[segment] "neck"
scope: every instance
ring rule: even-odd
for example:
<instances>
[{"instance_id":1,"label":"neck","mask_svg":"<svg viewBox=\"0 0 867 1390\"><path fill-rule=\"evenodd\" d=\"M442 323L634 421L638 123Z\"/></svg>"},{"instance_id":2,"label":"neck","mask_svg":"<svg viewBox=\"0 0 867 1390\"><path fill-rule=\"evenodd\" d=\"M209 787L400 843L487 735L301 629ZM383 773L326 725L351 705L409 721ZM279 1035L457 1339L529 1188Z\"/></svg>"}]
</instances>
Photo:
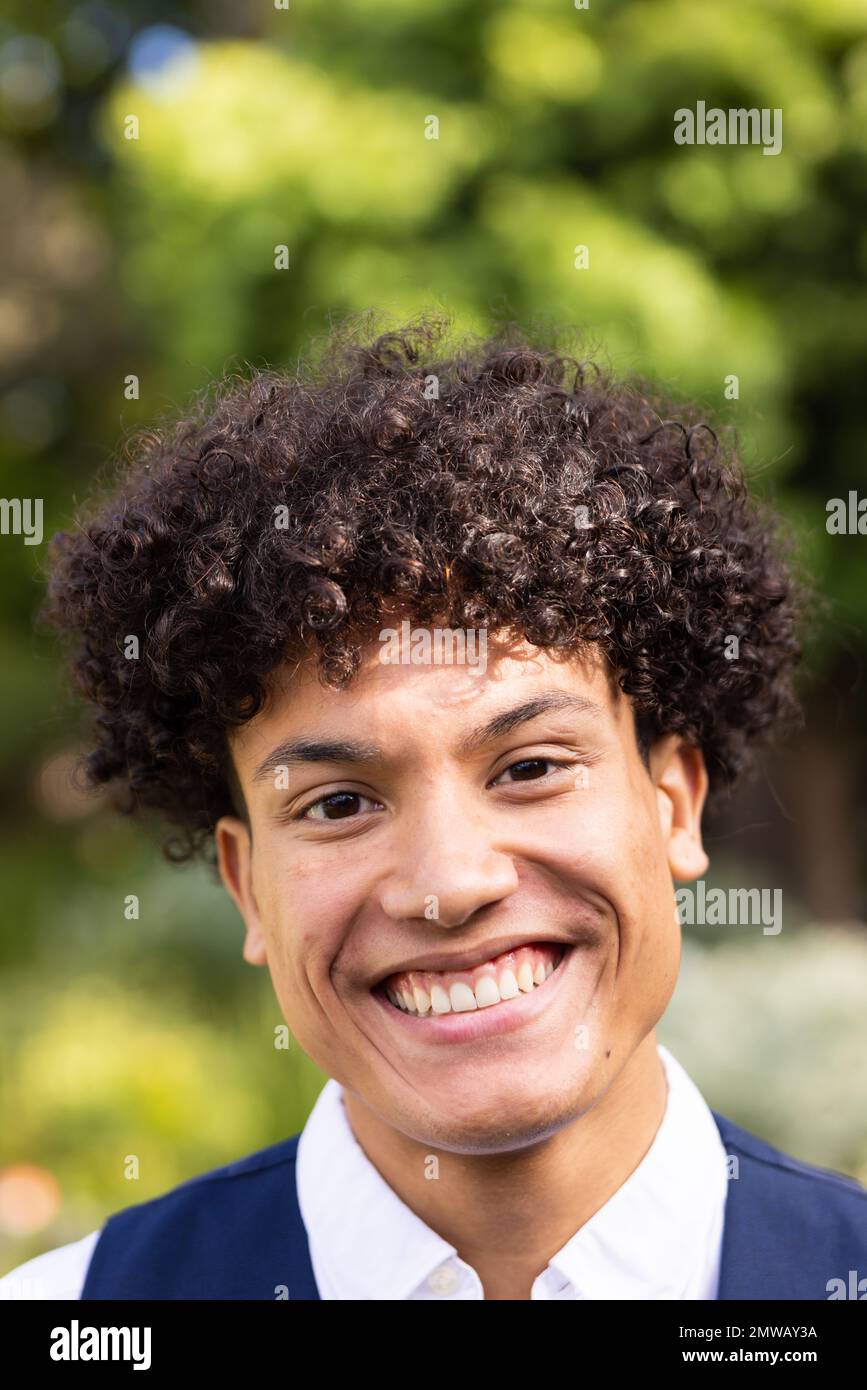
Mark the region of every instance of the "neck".
<instances>
[{"instance_id":1,"label":"neck","mask_svg":"<svg viewBox=\"0 0 867 1390\"><path fill-rule=\"evenodd\" d=\"M439 1151L440 1168L448 1173L448 1182L419 1181L424 1156L438 1151L391 1128L366 1106L357 1094L344 1089L344 1104L351 1129L365 1153L398 1197L428 1226L457 1249L459 1257L478 1273L486 1299L529 1299L532 1284L551 1259L627 1180L651 1147L664 1115L667 1101L667 1082L654 1031L648 1034L600 1098L591 1108L546 1140L514 1152L481 1156Z\"/></svg>"}]
</instances>

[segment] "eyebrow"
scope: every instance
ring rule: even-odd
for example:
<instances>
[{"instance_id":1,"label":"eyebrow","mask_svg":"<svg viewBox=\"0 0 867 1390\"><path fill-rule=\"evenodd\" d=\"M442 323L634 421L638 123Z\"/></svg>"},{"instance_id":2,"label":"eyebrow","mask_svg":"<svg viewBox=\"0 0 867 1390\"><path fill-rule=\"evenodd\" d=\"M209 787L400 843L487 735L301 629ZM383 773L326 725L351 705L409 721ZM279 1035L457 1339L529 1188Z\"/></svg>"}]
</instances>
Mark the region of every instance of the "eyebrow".
<instances>
[{"instance_id":1,"label":"eyebrow","mask_svg":"<svg viewBox=\"0 0 867 1390\"><path fill-rule=\"evenodd\" d=\"M519 726L552 711L569 711L601 718L604 714L602 707L585 697L552 688L494 715L462 738L457 746L458 755L466 757ZM279 768L302 764L320 762L358 764L374 762L384 758L383 750L378 746L353 740L325 740L301 737L282 741L256 769L252 779L253 784L265 780Z\"/></svg>"}]
</instances>

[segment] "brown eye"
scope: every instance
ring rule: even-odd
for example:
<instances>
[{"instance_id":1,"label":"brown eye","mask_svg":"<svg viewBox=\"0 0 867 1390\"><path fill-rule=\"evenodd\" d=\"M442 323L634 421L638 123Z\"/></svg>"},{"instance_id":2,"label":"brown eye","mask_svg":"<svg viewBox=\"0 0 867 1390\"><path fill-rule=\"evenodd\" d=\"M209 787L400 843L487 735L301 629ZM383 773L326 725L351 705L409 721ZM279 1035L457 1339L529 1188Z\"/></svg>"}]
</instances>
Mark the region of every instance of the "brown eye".
<instances>
[{"instance_id":1,"label":"brown eye","mask_svg":"<svg viewBox=\"0 0 867 1390\"><path fill-rule=\"evenodd\" d=\"M538 773L538 769L543 768L551 760L543 759L526 759L511 765L507 770L517 774L516 780L533 780ZM532 771L536 768L536 772Z\"/></svg>"},{"instance_id":2,"label":"brown eye","mask_svg":"<svg viewBox=\"0 0 867 1390\"><path fill-rule=\"evenodd\" d=\"M494 785L507 773L518 773L513 780L517 782L525 782L543 780L548 774L543 771L547 767L562 770L576 765L576 759L567 759L561 760L545 757L518 760L509 766L494 781Z\"/></svg>"},{"instance_id":3,"label":"brown eye","mask_svg":"<svg viewBox=\"0 0 867 1390\"><path fill-rule=\"evenodd\" d=\"M362 798L357 793L347 792L339 792L328 796L313 804L307 810L311 810L315 806L320 806L325 810L334 811L335 815L326 815L325 819L341 819L351 815L357 804Z\"/></svg>"},{"instance_id":4,"label":"brown eye","mask_svg":"<svg viewBox=\"0 0 867 1390\"><path fill-rule=\"evenodd\" d=\"M372 807L378 804L359 793L348 790L342 790L319 798L297 813L294 819L299 820L335 822L344 819L353 818L360 802L368 802ZM319 808L323 809L323 814L310 814ZM326 814L333 811L335 814Z\"/></svg>"}]
</instances>

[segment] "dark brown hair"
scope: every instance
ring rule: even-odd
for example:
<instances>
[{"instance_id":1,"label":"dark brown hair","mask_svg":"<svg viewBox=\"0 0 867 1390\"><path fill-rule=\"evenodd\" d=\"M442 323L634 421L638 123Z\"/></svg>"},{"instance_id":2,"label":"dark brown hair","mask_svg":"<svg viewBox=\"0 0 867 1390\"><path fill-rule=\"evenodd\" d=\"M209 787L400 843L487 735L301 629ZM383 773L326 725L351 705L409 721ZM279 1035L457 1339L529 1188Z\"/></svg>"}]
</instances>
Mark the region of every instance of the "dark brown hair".
<instances>
[{"instance_id":1,"label":"dark brown hair","mask_svg":"<svg viewBox=\"0 0 867 1390\"><path fill-rule=\"evenodd\" d=\"M639 383L617 383L609 374L547 345L536 345L513 323L438 358L448 320L430 315L364 342L351 318L333 330L318 361L294 372L251 369L217 383L184 418L134 436L106 493L77 515L75 528L52 536L43 620L70 644L73 681L96 711L92 744L82 764L89 787L109 786L119 810L155 810L175 829L163 848L176 862L212 852L215 821L239 807L225 733L259 712L271 673L285 660L316 652L322 681L340 686L353 678L362 645L391 620L396 599L416 622L513 629L538 646L572 653L597 643L636 711L638 737L645 750L661 733L677 732L703 749L714 793L738 779L759 736L799 714L791 677L800 652L795 633L800 594L785 556L788 546L774 517L750 495L734 453L690 406L676 408ZM129 634L139 637L138 660L124 653Z\"/></svg>"}]
</instances>

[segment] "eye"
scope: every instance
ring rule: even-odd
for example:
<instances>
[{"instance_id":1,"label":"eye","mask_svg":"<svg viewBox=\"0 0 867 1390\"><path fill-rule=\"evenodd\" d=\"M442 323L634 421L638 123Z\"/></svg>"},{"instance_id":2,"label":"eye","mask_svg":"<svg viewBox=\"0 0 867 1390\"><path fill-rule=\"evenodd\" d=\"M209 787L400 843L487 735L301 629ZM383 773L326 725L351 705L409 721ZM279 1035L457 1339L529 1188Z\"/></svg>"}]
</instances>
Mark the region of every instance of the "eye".
<instances>
[{"instance_id":1,"label":"eye","mask_svg":"<svg viewBox=\"0 0 867 1390\"><path fill-rule=\"evenodd\" d=\"M505 773L518 771L519 775L516 780L521 782L545 780L545 776L538 775L538 769L544 768L546 765L560 769L565 769L577 765L578 759L561 760L543 757L518 760L507 767L490 785L495 785Z\"/></svg>"},{"instance_id":2,"label":"eye","mask_svg":"<svg viewBox=\"0 0 867 1390\"><path fill-rule=\"evenodd\" d=\"M315 820L336 821L351 818L359 802L368 802L372 807L379 804L359 793L347 790L341 790L317 799L295 814L291 819L300 820ZM335 811L336 815L310 815L309 813L319 807Z\"/></svg>"}]
</instances>

